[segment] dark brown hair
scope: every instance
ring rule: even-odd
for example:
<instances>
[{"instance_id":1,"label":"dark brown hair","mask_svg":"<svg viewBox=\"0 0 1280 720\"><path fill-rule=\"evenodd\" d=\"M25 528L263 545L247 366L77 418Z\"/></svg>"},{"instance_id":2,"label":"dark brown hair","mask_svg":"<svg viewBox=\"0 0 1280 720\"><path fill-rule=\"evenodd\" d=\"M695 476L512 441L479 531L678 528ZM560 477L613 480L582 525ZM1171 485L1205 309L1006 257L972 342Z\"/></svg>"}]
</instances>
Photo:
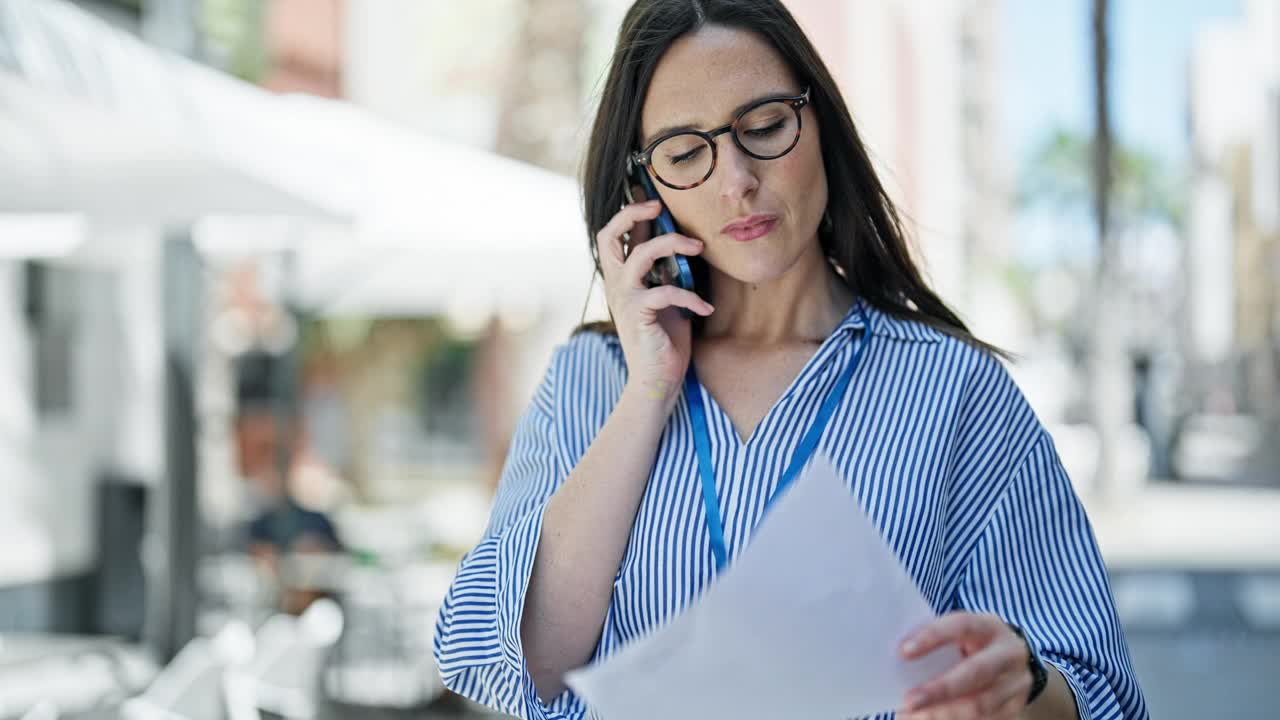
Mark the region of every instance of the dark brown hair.
<instances>
[{"instance_id":1,"label":"dark brown hair","mask_svg":"<svg viewBox=\"0 0 1280 720\"><path fill-rule=\"evenodd\" d=\"M898 212L878 178L838 88L825 65L796 21L779 0L636 0L623 19L582 169L585 220L597 274L601 272L596 236L624 203L625 160L638 141L641 111L651 78L661 57L674 41L709 24L752 32L768 41L780 54L801 85L811 87L811 104L818 117L821 149L829 187L828 211L832 220L819 231L823 249L855 294L889 315L920 322L977 347L999 353L997 349L975 339L952 309L927 285L911 257ZM703 258L690 257L697 291L708 299L709 274ZM611 323L589 323L577 329L614 333Z\"/></svg>"}]
</instances>

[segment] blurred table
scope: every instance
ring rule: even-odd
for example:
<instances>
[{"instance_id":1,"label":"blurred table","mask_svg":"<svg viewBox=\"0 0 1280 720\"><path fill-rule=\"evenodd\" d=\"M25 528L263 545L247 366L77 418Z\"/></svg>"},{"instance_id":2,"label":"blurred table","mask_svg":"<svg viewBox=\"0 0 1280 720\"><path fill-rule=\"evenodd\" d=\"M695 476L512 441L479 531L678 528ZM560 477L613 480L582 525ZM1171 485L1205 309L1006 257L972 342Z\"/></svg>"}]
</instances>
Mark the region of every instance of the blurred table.
<instances>
[{"instance_id":1,"label":"blurred table","mask_svg":"<svg viewBox=\"0 0 1280 720\"><path fill-rule=\"evenodd\" d=\"M206 560L209 571L203 575L210 597L218 597L220 606L203 625L211 629L227 618L240 618L257 628L258 618L274 609L252 605L287 593L332 597L343 610L343 630L323 673L322 687L330 699L367 710L382 708L390 710L420 709L445 693L431 652L435 619L455 572L455 563L431 562L412 557L377 558L367 555L304 552L279 555L272 559L273 571L267 576L257 570L247 556L223 556ZM265 593L262 582L273 582L278 586Z\"/></svg>"},{"instance_id":2,"label":"blurred table","mask_svg":"<svg viewBox=\"0 0 1280 720\"><path fill-rule=\"evenodd\" d=\"M18 717L39 702L52 702L64 714L85 712L103 704L110 705L142 689L155 674L157 668L142 647L111 637L50 634L2 634L0 638L0 718Z\"/></svg>"}]
</instances>

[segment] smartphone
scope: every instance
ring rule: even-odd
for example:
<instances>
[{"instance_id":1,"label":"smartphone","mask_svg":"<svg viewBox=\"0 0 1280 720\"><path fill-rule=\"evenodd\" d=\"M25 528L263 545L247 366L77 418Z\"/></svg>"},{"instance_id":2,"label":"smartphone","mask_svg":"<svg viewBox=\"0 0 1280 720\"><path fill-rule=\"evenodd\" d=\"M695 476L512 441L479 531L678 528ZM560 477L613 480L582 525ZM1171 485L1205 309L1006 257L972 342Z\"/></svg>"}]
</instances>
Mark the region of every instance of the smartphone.
<instances>
[{"instance_id":1,"label":"smartphone","mask_svg":"<svg viewBox=\"0 0 1280 720\"><path fill-rule=\"evenodd\" d=\"M659 259L645 277L646 284L650 287L661 285L673 285L689 291L694 290L694 281L688 258L683 255L675 254L671 256ZM644 167L628 159L627 164L629 178L624 187L628 202L635 203L631 188L633 184L641 186L648 199L661 199L649 174ZM660 213L654 221L651 237L678 231L669 210L663 205Z\"/></svg>"}]
</instances>

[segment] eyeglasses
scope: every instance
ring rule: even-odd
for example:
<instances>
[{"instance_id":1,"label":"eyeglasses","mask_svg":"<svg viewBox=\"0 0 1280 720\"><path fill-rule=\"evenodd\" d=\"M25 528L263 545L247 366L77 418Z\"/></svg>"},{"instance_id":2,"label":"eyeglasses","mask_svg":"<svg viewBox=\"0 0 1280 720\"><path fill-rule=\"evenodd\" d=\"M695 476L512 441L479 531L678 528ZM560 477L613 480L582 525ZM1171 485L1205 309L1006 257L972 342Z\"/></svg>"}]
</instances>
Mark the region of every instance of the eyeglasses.
<instances>
[{"instance_id":1,"label":"eyeglasses","mask_svg":"<svg viewBox=\"0 0 1280 720\"><path fill-rule=\"evenodd\" d=\"M761 160L776 159L789 153L798 143L801 130L801 111L810 101L810 89L806 88L801 95L790 97L776 97L764 99L741 111L730 124L708 132L686 130L674 132L657 138L642 151L631 153L627 162L648 167L660 183L675 190L691 189L705 182L713 174L717 159L716 137L729 132L736 146L749 156Z\"/></svg>"}]
</instances>

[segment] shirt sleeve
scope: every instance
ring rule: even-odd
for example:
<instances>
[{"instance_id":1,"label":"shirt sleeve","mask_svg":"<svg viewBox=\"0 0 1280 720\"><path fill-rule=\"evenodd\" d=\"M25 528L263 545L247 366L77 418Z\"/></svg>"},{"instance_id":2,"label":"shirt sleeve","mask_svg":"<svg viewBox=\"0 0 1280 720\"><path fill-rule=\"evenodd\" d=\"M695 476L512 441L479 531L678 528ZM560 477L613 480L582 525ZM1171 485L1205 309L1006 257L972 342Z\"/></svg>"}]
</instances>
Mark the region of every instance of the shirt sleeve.
<instances>
[{"instance_id":1,"label":"shirt sleeve","mask_svg":"<svg viewBox=\"0 0 1280 720\"><path fill-rule=\"evenodd\" d=\"M525 413L516 426L501 477L489 525L482 540L462 561L437 618L434 640L434 655L445 686L463 696L503 712L525 719L581 718L586 714L585 705L569 690L546 704L538 698L522 647L520 623L546 505L571 470L559 449L554 419L555 359Z\"/></svg>"},{"instance_id":2,"label":"shirt sleeve","mask_svg":"<svg viewBox=\"0 0 1280 720\"><path fill-rule=\"evenodd\" d=\"M1090 523L1055 450L1049 434L1042 430L997 501L969 559L955 601L956 609L996 614L1022 628L1043 661L1056 667L1072 687L1081 720L1146 719L1149 713L1136 681L1105 570Z\"/></svg>"}]
</instances>

